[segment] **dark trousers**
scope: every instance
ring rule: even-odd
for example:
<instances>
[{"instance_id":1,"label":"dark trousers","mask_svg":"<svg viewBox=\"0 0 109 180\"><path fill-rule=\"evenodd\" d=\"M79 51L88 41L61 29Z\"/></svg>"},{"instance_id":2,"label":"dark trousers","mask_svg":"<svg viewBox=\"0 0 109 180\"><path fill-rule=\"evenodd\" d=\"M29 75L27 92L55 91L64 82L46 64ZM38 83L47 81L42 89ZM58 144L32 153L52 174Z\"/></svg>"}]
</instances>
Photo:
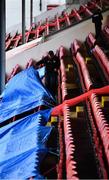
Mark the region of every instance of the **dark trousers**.
<instances>
[{"instance_id":1,"label":"dark trousers","mask_svg":"<svg viewBox=\"0 0 109 180\"><path fill-rule=\"evenodd\" d=\"M58 73L54 71L47 71L45 77L45 84L47 88L53 96L55 96L57 91L58 85Z\"/></svg>"},{"instance_id":2,"label":"dark trousers","mask_svg":"<svg viewBox=\"0 0 109 180\"><path fill-rule=\"evenodd\" d=\"M96 37L95 35L96 39L100 37L101 29L102 28L101 24L97 23L95 25L95 29Z\"/></svg>"}]
</instances>

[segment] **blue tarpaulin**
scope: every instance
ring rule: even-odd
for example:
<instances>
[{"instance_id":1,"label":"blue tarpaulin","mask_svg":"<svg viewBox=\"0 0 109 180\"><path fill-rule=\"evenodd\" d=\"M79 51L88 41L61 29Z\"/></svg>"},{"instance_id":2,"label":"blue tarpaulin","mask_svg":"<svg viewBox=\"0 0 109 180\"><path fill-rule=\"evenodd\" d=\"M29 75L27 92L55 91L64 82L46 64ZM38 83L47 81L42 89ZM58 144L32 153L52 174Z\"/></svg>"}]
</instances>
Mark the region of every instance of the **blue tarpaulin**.
<instances>
[{"instance_id":1,"label":"blue tarpaulin","mask_svg":"<svg viewBox=\"0 0 109 180\"><path fill-rule=\"evenodd\" d=\"M14 116L22 113L41 105L44 105L49 107L53 107L54 101L53 97L52 96L49 92L44 86L41 81L38 71L36 70L32 67L29 68L21 72L16 75L8 82L4 91L1 96L0 107L0 122L2 122ZM40 74L42 70L40 70ZM43 76L43 73L42 74Z\"/></svg>"},{"instance_id":2,"label":"blue tarpaulin","mask_svg":"<svg viewBox=\"0 0 109 180\"><path fill-rule=\"evenodd\" d=\"M47 151L46 143L50 134L53 128L49 127L43 126L44 122L46 123L49 119L50 114L51 110L43 110L45 111L35 113L17 121L13 122L12 123L5 126L0 129L0 179L24 179L28 178L32 176L36 176L36 179L43 179L43 178L40 174L39 169L39 165L45 155L46 155Z\"/></svg>"},{"instance_id":3,"label":"blue tarpaulin","mask_svg":"<svg viewBox=\"0 0 109 180\"><path fill-rule=\"evenodd\" d=\"M40 179L44 179L40 174L38 170L37 171L37 167L35 170L35 165L37 161L35 160L37 156L36 155L36 149L32 149L28 151L9 160L1 162L0 165L0 180L6 179L7 180L22 180L26 179L25 180L29 177L33 176L37 176L36 177L37 180Z\"/></svg>"},{"instance_id":4,"label":"blue tarpaulin","mask_svg":"<svg viewBox=\"0 0 109 180\"><path fill-rule=\"evenodd\" d=\"M42 110L28 116L16 121L12 122L9 124L1 128L0 129L0 137L1 139L3 135L4 136L9 130L10 132L10 127L11 129L13 128L17 126L18 132L20 130L21 131L22 129L22 132L25 128L26 125L26 129L28 124L30 125L31 121L34 127L35 126L36 126L38 122L37 120L37 116L39 118L40 116L41 122L40 120L40 125L46 125L46 124L48 121L49 120L52 109L48 109L46 110ZM18 126L19 124L21 125L19 126ZM18 127L21 128L19 129L18 128Z\"/></svg>"},{"instance_id":5,"label":"blue tarpaulin","mask_svg":"<svg viewBox=\"0 0 109 180\"><path fill-rule=\"evenodd\" d=\"M38 74L39 72L39 77L42 79L45 75L45 67L45 66L38 69L37 70Z\"/></svg>"}]
</instances>

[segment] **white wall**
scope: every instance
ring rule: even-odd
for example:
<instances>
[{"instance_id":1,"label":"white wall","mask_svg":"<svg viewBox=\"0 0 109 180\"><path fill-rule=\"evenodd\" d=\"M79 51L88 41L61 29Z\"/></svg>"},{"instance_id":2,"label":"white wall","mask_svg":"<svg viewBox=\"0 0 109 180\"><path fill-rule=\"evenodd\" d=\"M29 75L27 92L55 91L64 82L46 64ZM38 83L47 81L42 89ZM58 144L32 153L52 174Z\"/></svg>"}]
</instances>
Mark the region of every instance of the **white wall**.
<instances>
[{"instance_id":1,"label":"white wall","mask_svg":"<svg viewBox=\"0 0 109 180\"><path fill-rule=\"evenodd\" d=\"M14 25L19 24L21 21L21 0L6 0L6 29L7 29L13 26Z\"/></svg>"},{"instance_id":2,"label":"white wall","mask_svg":"<svg viewBox=\"0 0 109 180\"><path fill-rule=\"evenodd\" d=\"M66 0L46 0L47 2L47 4L60 4L61 5L66 3Z\"/></svg>"},{"instance_id":3,"label":"white wall","mask_svg":"<svg viewBox=\"0 0 109 180\"><path fill-rule=\"evenodd\" d=\"M21 27L22 15L22 0L6 0L6 29L7 33L13 31L13 30L16 31L17 29L21 31ZM26 27L29 28L30 24L30 0L25 0L26 6L25 11L26 9ZM33 17L34 17L40 14L41 13L39 9L39 4L40 0L33 0ZM44 4L43 2L42 12L46 11L46 2L44 1L43 0Z\"/></svg>"}]
</instances>

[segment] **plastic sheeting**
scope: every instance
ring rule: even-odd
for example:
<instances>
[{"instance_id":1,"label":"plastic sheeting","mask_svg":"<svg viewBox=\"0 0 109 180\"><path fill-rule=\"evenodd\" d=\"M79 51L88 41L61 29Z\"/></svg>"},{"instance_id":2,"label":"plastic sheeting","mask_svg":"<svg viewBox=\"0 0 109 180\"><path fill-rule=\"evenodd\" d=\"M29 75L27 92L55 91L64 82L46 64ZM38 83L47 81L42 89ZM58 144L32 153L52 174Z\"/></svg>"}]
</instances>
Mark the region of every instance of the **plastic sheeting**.
<instances>
[{"instance_id":1,"label":"plastic sheeting","mask_svg":"<svg viewBox=\"0 0 109 180\"><path fill-rule=\"evenodd\" d=\"M50 114L51 110L45 110L45 111L38 113L39 112L35 113L34 114L17 121L13 122L12 123L5 126L0 129L0 179L24 179L28 178L32 176L36 176L36 179L43 179L39 172L39 165L43 158L46 154L47 152L46 143L50 134L52 130L52 128L50 127L42 126L43 123L48 121Z\"/></svg>"},{"instance_id":2,"label":"plastic sheeting","mask_svg":"<svg viewBox=\"0 0 109 180\"><path fill-rule=\"evenodd\" d=\"M40 79L39 74L33 67L31 67L21 72L16 75L8 82L4 91L2 95L1 94L0 109L0 122L2 122L14 116L22 113L39 106L42 105L49 106L47 107L52 107L54 103L54 100L52 96L46 88L45 88ZM44 70L40 70L40 75L42 76L43 73L41 72Z\"/></svg>"},{"instance_id":3,"label":"plastic sheeting","mask_svg":"<svg viewBox=\"0 0 109 180\"><path fill-rule=\"evenodd\" d=\"M10 179L11 180L15 180L13 179L18 180L16 179L21 180L23 180L28 178L29 177L33 176L37 176L37 180L40 179L44 179L40 174L38 170L36 169L35 171L35 166L36 160L35 162L36 157L36 153L35 149L31 149L33 150L30 150L26 152L7 161L1 162L0 163L0 180L6 179L6 180Z\"/></svg>"},{"instance_id":4,"label":"plastic sheeting","mask_svg":"<svg viewBox=\"0 0 109 180\"><path fill-rule=\"evenodd\" d=\"M42 79L45 75L45 65L44 67L37 69L38 74L39 72L39 77Z\"/></svg>"}]
</instances>

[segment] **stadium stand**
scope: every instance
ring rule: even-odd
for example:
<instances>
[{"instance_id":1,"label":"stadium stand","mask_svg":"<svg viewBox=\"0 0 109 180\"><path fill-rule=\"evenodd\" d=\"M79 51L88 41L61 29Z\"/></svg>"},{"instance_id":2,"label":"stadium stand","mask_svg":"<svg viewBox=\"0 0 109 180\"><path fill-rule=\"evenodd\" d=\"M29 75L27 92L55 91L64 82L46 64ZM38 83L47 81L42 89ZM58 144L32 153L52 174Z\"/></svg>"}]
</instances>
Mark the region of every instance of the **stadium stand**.
<instances>
[{"instance_id":1,"label":"stadium stand","mask_svg":"<svg viewBox=\"0 0 109 180\"><path fill-rule=\"evenodd\" d=\"M46 37L51 35L55 33L57 33L57 31L59 31L74 25L88 18L91 18L92 15L96 9L100 8L99 3L97 5L97 2L93 0L93 1L87 3L89 4L81 5L80 7L77 11L77 9L73 9L72 8L71 13L63 12L61 16L56 15L53 20L46 19L46 22L42 24L39 22L38 24L34 24L29 28L31 29L27 30L25 34L26 42L28 42L35 39L40 37L43 36L46 38ZM17 47L22 44L22 35L17 32L16 31L15 35L11 35L11 33L7 34L6 39L6 51L11 49ZM103 6L105 7L104 10L107 9L107 6Z\"/></svg>"},{"instance_id":2,"label":"stadium stand","mask_svg":"<svg viewBox=\"0 0 109 180\"><path fill-rule=\"evenodd\" d=\"M44 83L45 71L45 67L36 68L36 62L31 58L27 63L24 70L18 63L13 69L6 79L6 86L4 91L0 97L0 108L1 112L0 117L0 124L1 128L0 133L0 145L1 149L0 168L0 178L5 179L27 179L31 180L38 179L109 179L109 123L108 119L109 105L109 71L108 66L109 62L109 48L105 44L102 38L104 35L108 43L108 26L104 26L102 34L98 42L95 38L94 34L90 32L83 43L76 38L67 49L63 43L57 50L57 55L60 61L60 69L58 73L58 85L57 96L58 102L55 102L55 98L49 92ZM39 24L36 29L31 28L26 34L26 41L30 41L30 39L38 38L44 31L47 36L55 29L58 30L63 29L62 24L69 26L75 21L79 23L81 21L86 17L90 17L95 10L99 7L99 2L91 1L87 5L83 5L77 10L73 9L69 15L65 11L60 18L58 16L50 23L47 18L45 25ZM14 38L9 34L6 36L7 50L19 44L21 40L21 36L15 34ZM104 1L107 8L108 1ZM13 41L17 38L17 41Z\"/></svg>"}]
</instances>

